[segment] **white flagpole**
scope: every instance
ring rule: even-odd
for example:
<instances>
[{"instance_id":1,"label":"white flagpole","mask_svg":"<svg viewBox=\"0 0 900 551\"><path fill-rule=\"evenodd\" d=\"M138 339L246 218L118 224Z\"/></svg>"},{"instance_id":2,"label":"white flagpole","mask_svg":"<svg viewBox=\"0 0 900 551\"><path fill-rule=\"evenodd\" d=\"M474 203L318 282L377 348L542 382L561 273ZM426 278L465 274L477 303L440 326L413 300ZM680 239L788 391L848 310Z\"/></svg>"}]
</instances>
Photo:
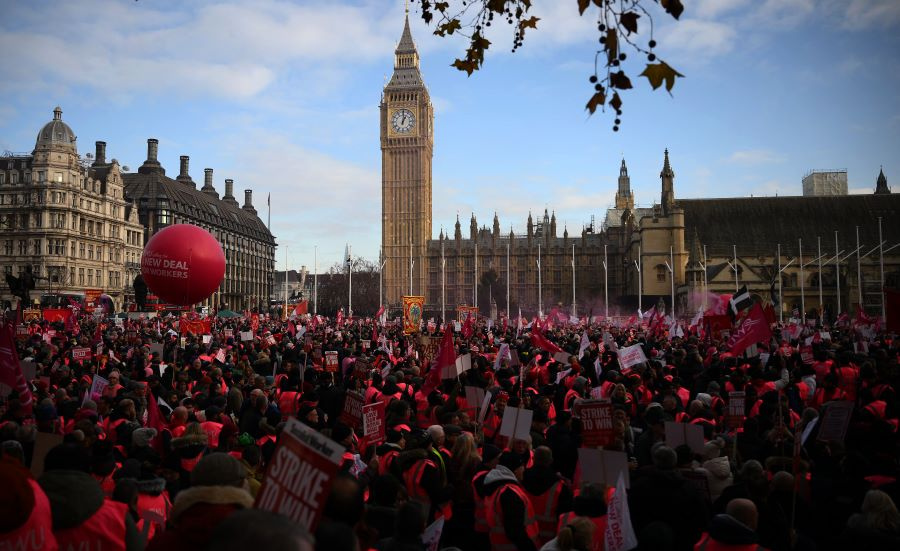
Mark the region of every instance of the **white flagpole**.
<instances>
[{"instance_id":1,"label":"white flagpole","mask_svg":"<svg viewBox=\"0 0 900 551\"><path fill-rule=\"evenodd\" d=\"M817 243L818 265L818 280L819 302L818 310L820 322L824 319L822 314L823 306L822 272L822 264L821 241L821 237L817 236Z\"/></svg>"},{"instance_id":2,"label":"white flagpole","mask_svg":"<svg viewBox=\"0 0 900 551\"><path fill-rule=\"evenodd\" d=\"M733 245L733 249L734 265L733 267L735 275L735 286L736 292L739 291L738 265L736 251L736 245Z\"/></svg>"},{"instance_id":3,"label":"white flagpole","mask_svg":"<svg viewBox=\"0 0 900 551\"><path fill-rule=\"evenodd\" d=\"M572 317L577 316L576 303L576 292L575 287L576 283L575 276L575 246L573 242L572 249L572 258L571 262L572 268Z\"/></svg>"},{"instance_id":4,"label":"white flagpole","mask_svg":"<svg viewBox=\"0 0 900 551\"><path fill-rule=\"evenodd\" d=\"M638 246L638 260L634 261L635 266L637 271L638 287L638 310L641 311L642 309L642 277L641 275L642 269L641 246Z\"/></svg>"},{"instance_id":5,"label":"white flagpole","mask_svg":"<svg viewBox=\"0 0 900 551\"><path fill-rule=\"evenodd\" d=\"M538 275L538 318L541 319L542 313L542 286L541 253L541 246L538 242L538 257L537 261Z\"/></svg>"},{"instance_id":6,"label":"white flagpole","mask_svg":"<svg viewBox=\"0 0 900 551\"><path fill-rule=\"evenodd\" d=\"M704 284L703 307L704 312L707 308L708 295L709 291L708 287L707 264L707 258L706 245L703 245L703 280Z\"/></svg>"},{"instance_id":7,"label":"white flagpole","mask_svg":"<svg viewBox=\"0 0 900 551\"><path fill-rule=\"evenodd\" d=\"M313 314L317 316L317 277L318 273L317 254L317 244L314 248L314 279L313 302Z\"/></svg>"},{"instance_id":8,"label":"white flagpole","mask_svg":"<svg viewBox=\"0 0 900 551\"><path fill-rule=\"evenodd\" d=\"M778 300L779 322L783 324L783 311L782 288L782 273L780 253L780 244L781 243L777 244L778 270L777 274L778 282Z\"/></svg>"},{"instance_id":9,"label":"white flagpole","mask_svg":"<svg viewBox=\"0 0 900 551\"><path fill-rule=\"evenodd\" d=\"M840 256L841 252L838 248L838 231L835 231L835 242L836 252L835 259L836 281L836 300L837 310L836 315L840 316L841 310L841 297L840 274Z\"/></svg>"},{"instance_id":10,"label":"white flagpole","mask_svg":"<svg viewBox=\"0 0 900 551\"><path fill-rule=\"evenodd\" d=\"M441 245L441 324L442 328L446 323L445 316L445 284L446 280L445 275L445 268L446 260L444 254L444 243L442 240Z\"/></svg>"},{"instance_id":11,"label":"white flagpole","mask_svg":"<svg viewBox=\"0 0 900 551\"><path fill-rule=\"evenodd\" d=\"M858 297L858 307L863 309L863 299L862 290L863 280L861 270L861 253L859 239L859 227L857 224L856 228L857 259Z\"/></svg>"},{"instance_id":12,"label":"white flagpole","mask_svg":"<svg viewBox=\"0 0 900 551\"><path fill-rule=\"evenodd\" d=\"M347 245L348 255L347 259L348 267L348 316L352 318L352 246Z\"/></svg>"},{"instance_id":13,"label":"white flagpole","mask_svg":"<svg viewBox=\"0 0 900 551\"><path fill-rule=\"evenodd\" d=\"M676 320L675 297L674 286L675 279L674 276L674 255L673 248L674 247L670 246L670 259L671 267L670 265L671 287L671 311L673 322Z\"/></svg>"},{"instance_id":14,"label":"white flagpole","mask_svg":"<svg viewBox=\"0 0 900 551\"><path fill-rule=\"evenodd\" d=\"M476 233L474 247L474 272L473 276L474 280L473 293L473 306L477 308L477 297L478 289L477 291L478 281L478 252L477 231Z\"/></svg>"},{"instance_id":15,"label":"white flagpole","mask_svg":"<svg viewBox=\"0 0 900 551\"><path fill-rule=\"evenodd\" d=\"M804 276L804 268L802 252L802 238L798 238L799 261L800 277L801 308L801 319L804 326L806 322L805 313L805 295L804 291L805 287Z\"/></svg>"},{"instance_id":16,"label":"white flagpole","mask_svg":"<svg viewBox=\"0 0 900 551\"><path fill-rule=\"evenodd\" d=\"M879 244L880 280L880 288L879 292L881 299L882 320L886 323L886 307L884 289L884 243L882 233L882 217L878 217Z\"/></svg>"},{"instance_id":17,"label":"white flagpole","mask_svg":"<svg viewBox=\"0 0 900 551\"><path fill-rule=\"evenodd\" d=\"M508 319L511 315L510 308L510 250L511 240L507 240L507 266L506 289L506 313Z\"/></svg>"},{"instance_id":18,"label":"white flagpole","mask_svg":"<svg viewBox=\"0 0 900 551\"><path fill-rule=\"evenodd\" d=\"M379 258L379 308L384 305L383 296L383 269L386 262L383 253L383 249L380 249Z\"/></svg>"},{"instance_id":19,"label":"white flagpole","mask_svg":"<svg viewBox=\"0 0 900 551\"><path fill-rule=\"evenodd\" d=\"M288 290L288 247L289 246L285 245L285 277L284 300L284 319L287 319Z\"/></svg>"},{"instance_id":20,"label":"white flagpole","mask_svg":"<svg viewBox=\"0 0 900 551\"><path fill-rule=\"evenodd\" d=\"M604 299L605 313L604 318L608 320L608 275L607 252L607 244L604 244L604 258L603 262L604 272ZM588 320L588 324L590 324L591 320Z\"/></svg>"},{"instance_id":21,"label":"white flagpole","mask_svg":"<svg viewBox=\"0 0 900 551\"><path fill-rule=\"evenodd\" d=\"M414 265L413 254L413 244L411 239L410 242L410 253L409 260L410 258L409 279L409 295L412 296L413 294L413 269Z\"/></svg>"}]
</instances>

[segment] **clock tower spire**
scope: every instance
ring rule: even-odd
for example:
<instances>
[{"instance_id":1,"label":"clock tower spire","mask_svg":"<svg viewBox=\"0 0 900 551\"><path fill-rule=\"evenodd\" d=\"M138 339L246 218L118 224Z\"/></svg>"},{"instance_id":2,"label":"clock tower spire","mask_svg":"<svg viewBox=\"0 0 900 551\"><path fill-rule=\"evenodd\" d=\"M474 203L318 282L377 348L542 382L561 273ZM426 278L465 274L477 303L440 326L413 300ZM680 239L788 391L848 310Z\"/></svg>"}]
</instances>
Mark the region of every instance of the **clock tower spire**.
<instances>
[{"instance_id":1,"label":"clock tower spire","mask_svg":"<svg viewBox=\"0 0 900 551\"><path fill-rule=\"evenodd\" d=\"M419 55L411 33L407 11L401 36L395 51L393 74L384 89L380 106L380 139L382 154L382 247L385 257L384 277L386 306L399 306L401 297L410 292L417 295L425 295L426 247L432 236L432 199L433 107L419 68Z\"/></svg>"}]
</instances>

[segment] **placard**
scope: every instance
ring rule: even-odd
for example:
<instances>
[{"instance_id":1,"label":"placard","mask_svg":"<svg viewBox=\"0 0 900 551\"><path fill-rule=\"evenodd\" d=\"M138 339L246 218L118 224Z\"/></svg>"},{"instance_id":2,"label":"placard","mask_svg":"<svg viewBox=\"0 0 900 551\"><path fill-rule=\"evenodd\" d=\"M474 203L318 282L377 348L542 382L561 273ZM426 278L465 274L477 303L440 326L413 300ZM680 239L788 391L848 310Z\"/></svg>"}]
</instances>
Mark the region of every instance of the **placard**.
<instances>
[{"instance_id":1,"label":"placard","mask_svg":"<svg viewBox=\"0 0 900 551\"><path fill-rule=\"evenodd\" d=\"M224 336L227 340L227 338L231 338L235 335L233 329L229 328L225 328L223 331Z\"/></svg>"},{"instance_id":2,"label":"placard","mask_svg":"<svg viewBox=\"0 0 900 551\"><path fill-rule=\"evenodd\" d=\"M620 474L624 474L625 486L630 488L629 464L626 452L588 448L578 448L578 468L576 472L576 480L580 476L580 482L604 483L611 486L615 485Z\"/></svg>"},{"instance_id":3,"label":"placard","mask_svg":"<svg viewBox=\"0 0 900 551\"><path fill-rule=\"evenodd\" d=\"M352 391L346 393L345 397L344 408L338 420L348 426L355 429L361 427L362 413L362 409L365 402L364 395Z\"/></svg>"},{"instance_id":4,"label":"placard","mask_svg":"<svg viewBox=\"0 0 900 551\"><path fill-rule=\"evenodd\" d=\"M612 404L607 401L581 400L576 402L573 408L573 414L581 419L582 431L582 445L587 448L592 448L613 445L615 437L613 429Z\"/></svg>"},{"instance_id":5,"label":"placard","mask_svg":"<svg viewBox=\"0 0 900 551\"><path fill-rule=\"evenodd\" d=\"M366 441L366 444L370 446L381 444L385 439L385 402L379 401L375 403L362 406L362 425L363 437Z\"/></svg>"},{"instance_id":6,"label":"placard","mask_svg":"<svg viewBox=\"0 0 900 551\"><path fill-rule=\"evenodd\" d=\"M86 347L79 347L71 349L71 352L73 361L89 361L92 357L92 352L90 348Z\"/></svg>"},{"instance_id":7,"label":"placard","mask_svg":"<svg viewBox=\"0 0 900 551\"><path fill-rule=\"evenodd\" d=\"M366 351L370 349L371 345L371 341L369 340L361 340L361 347L363 351Z\"/></svg>"},{"instance_id":8,"label":"placard","mask_svg":"<svg viewBox=\"0 0 900 551\"><path fill-rule=\"evenodd\" d=\"M472 415L484 400L485 390L482 388L474 386L465 386L465 393L467 405L467 408L470 412L470 418Z\"/></svg>"},{"instance_id":9,"label":"placard","mask_svg":"<svg viewBox=\"0 0 900 551\"><path fill-rule=\"evenodd\" d=\"M254 339L252 331L241 331L240 333L240 337L241 341L245 342L247 341L251 341Z\"/></svg>"},{"instance_id":10,"label":"placard","mask_svg":"<svg viewBox=\"0 0 900 551\"><path fill-rule=\"evenodd\" d=\"M533 414L532 410L506 406L499 431L499 434L510 438L525 439L530 435Z\"/></svg>"},{"instance_id":11,"label":"placard","mask_svg":"<svg viewBox=\"0 0 900 551\"><path fill-rule=\"evenodd\" d=\"M486 414L490 407L491 397L492 399L492 392L486 392L481 404L480 409L478 414L477 423L482 424L486 415Z\"/></svg>"},{"instance_id":12,"label":"placard","mask_svg":"<svg viewBox=\"0 0 900 551\"><path fill-rule=\"evenodd\" d=\"M89 391L85 393L82 406L89 400L91 400L98 403L109 384L109 381L102 376L94 374L91 387Z\"/></svg>"},{"instance_id":13,"label":"placard","mask_svg":"<svg viewBox=\"0 0 900 551\"><path fill-rule=\"evenodd\" d=\"M256 498L255 507L287 516L310 533L314 533L325 505L333 479L337 473L344 449L341 445L302 423L297 419L291 416L280 435L279 442Z\"/></svg>"},{"instance_id":14,"label":"placard","mask_svg":"<svg viewBox=\"0 0 900 551\"><path fill-rule=\"evenodd\" d=\"M31 466L30 471L35 478L39 478L44 470L44 461L46 456L51 449L63 443L63 435L39 432L35 433L34 444Z\"/></svg>"},{"instance_id":15,"label":"placard","mask_svg":"<svg viewBox=\"0 0 900 551\"><path fill-rule=\"evenodd\" d=\"M618 354L619 363L623 371L630 369L633 366L638 365L647 361L647 359L640 344L636 344L631 346L619 349Z\"/></svg>"},{"instance_id":16,"label":"placard","mask_svg":"<svg viewBox=\"0 0 900 551\"><path fill-rule=\"evenodd\" d=\"M733 391L729 393L728 405L726 415L726 425L731 428L736 428L742 425L746 410L745 401L745 391Z\"/></svg>"},{"instance_id":17,"label":"placard","mask_svg":"<svg viewBox=\"0 0 900 551\"><path fill-rule=\"evenodd\" d=\"M211 343L212 336L209 334L206 334L202 335L202 342L205 346Z\"/></svg>"},{"instance_id":18,"label":"placard","mask_svg":"<svg viewBox=\"0 0 900 551\"><path fill-rule=\"evenodd\" d=\"M337 372L339 364L338 359L338 351L325 351L325 360L324 364L325 366L325 370L329 372Z\"/></svg>"},{"instance_id":19,"label":"placard","mask_svg":"<svg viewBox=\"0 0 900 551\"><path fill-rule=\"evenodd\" d=\"M854 406L853 402L849 401L832 401L825 404L824 413L820 416L821 422L817 439L820 441L828 441L843 442L846 434Z\"/></svg>"},{"instance_id":20,"label":"placard","mask_svg":"<svg viewBox=\"0 0 900 551\"><path fill-rule=\"evenodd\" d=\"M667 421L665 424L665 437L666 445L674 449L683 444L688 445L694 453L703 453L705 445L703 430L701 426L695 424L683 423L679 423Z\"/></svg>"}]
</instances>

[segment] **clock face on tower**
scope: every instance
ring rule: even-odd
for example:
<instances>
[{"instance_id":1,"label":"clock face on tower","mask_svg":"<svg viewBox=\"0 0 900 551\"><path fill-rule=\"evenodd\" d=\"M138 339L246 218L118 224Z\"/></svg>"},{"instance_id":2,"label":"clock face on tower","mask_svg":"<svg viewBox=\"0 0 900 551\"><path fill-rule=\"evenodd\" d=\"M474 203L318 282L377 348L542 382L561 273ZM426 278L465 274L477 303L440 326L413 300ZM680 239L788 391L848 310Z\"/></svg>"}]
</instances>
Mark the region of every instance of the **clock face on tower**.
<instances>
[{"instance_id":1,"label":"clock face on tower","mask_svg":"<svg viewBox=\"0 0 900 551\"><path fill-rule=\"evenodd\" d=\"M397 133L402 133L404 134L410 132L413 128L415 124L415 116L409 109L398 109L391 115L391 123L393 130Z\"/></svg>"}]
</instances>

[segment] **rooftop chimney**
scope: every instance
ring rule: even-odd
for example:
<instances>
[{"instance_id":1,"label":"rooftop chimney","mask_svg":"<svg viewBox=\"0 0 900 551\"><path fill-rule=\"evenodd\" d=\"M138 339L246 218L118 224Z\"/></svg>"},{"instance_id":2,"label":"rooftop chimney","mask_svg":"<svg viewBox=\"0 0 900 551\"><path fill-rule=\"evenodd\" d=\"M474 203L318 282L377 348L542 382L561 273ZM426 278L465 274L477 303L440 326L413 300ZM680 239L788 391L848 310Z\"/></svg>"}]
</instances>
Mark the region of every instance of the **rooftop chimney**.
<instances>
[{"instance_id":1,"label":"rooftop chimney","mask_svg":"<svg viewBox=\"0 0 900 551\"><path fill-rule=\"evenodd\" d=\"M240 207L233 195L233 179L225 179L225 193L222 200L236 207Z\"/></svg>"},{"instance_id":2,"label":"rooftop chimney","mask_svg":"<svg viewBox=\"0 0 900 551\"><path fill-rule=\"evenodd\" d=\"M252 203L252 189L245 189L245 202L242 208L247 211L252 212L254 215L257 212Z\"/></svg>"},{"instance_id":3,"label":"rooftop chimney","mask_svg":"<svg viewBox=\"0 0 900 551\"><path fill-rule=\"evenodd\" d=\"M106 164L105 156L106 150L106 142L102 141L95 141L95 156L94 165L101 165Z\"/></svg>"},{"instance_id":4,"label":"rooftop chimney","mask_svg":"<svg viewBox=\"0 0 900 551\"><path fill-rule=\"evenodd\" d=\"M201 190L203 192L213 196L217 199L219 198L218 192L215 189L213 185L213 168L205 168L204 171L204 184Z\"/></svg>"},{"instance_id":5,"label":"rooftop chimney","mask_svg":"<svg viewBox=\"0 0 900 551\"><path fill-rule=\"evenodd\" d=\"M190 176L189 171L189 156L183 155L180 158L180 172L176 180L186 184L191 185L195 187L194 183Z\"/></svg>"},{"instance_id":6,"label":"rooftop chimney","mask_svg":"<svg viewBox=\"0 0 900 551\"><path fill-rule=\"evenodd\" d=\"M147 158L138 170L139 173L146 174L160 173L164 175L165 171L161 166L157 158L158 150L158 140L153 138L147 139Z\"/></svg>"}]
</instances>

